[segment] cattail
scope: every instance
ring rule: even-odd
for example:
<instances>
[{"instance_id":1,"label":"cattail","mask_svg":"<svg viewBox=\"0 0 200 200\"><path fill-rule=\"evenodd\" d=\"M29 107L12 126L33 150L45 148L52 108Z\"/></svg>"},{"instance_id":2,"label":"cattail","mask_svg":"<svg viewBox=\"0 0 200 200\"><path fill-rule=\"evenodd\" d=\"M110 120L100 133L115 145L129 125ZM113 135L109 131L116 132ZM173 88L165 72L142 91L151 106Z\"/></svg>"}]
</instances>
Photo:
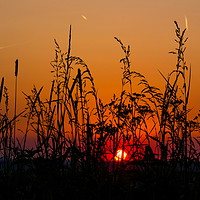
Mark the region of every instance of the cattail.
<instances>
[{"instance_id":1,"label":"cattail","mask_svg":"<svg viewBox=\"0 0 200 200\"><path fill-rule=\"evenodd\" d=\"M15 75L17 78L18 74L18 59L16 59L15 64Z\"/></svg>"},{"instance_id":2,"label":"cattail","mask_svg":"<svg viewBox=\"0 0 200 200\"><path fill-rule=\"evenodd\" d=\"M14 109L14 118L16 118L17 108L17 84L18 70L18 59L16 59L15 64L15 89L14 96L15 94ZM14 145L15 147L15 143L16 129L16 120L14 120L14 133L13 137L14 141Z\"/></svg>"},{"instance_id":3,"label":"cattail","mask_svg":"<svg viewBox=\"0 0 200 200\"><path fill-rule=\"evenodd\" d=\"M4 81L4 77L2 77L1 85L0 90L0 104L2 99L3 93Z\"/></svg>"}]
</instances>

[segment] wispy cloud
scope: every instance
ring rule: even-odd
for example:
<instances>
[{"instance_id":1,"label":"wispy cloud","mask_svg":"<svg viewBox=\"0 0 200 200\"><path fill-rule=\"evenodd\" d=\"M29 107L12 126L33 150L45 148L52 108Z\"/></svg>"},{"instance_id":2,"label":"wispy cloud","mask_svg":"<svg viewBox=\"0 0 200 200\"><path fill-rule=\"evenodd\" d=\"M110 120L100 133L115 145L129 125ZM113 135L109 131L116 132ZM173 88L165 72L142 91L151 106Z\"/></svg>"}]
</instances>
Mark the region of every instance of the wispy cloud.
<instances>
[{"instance_id":1,"label":"wispy cloud","mask_svg":"<svg viewBox=\"0 0 200 200\"><path fill-rule=\"evenodd\" d=\"M0 50L3 50L4 49L13 47L21 45L27 44L31 41L27 41L27 42L18 43L9 45L1 46L0 45Z\"/></svg>"},{"instance_id":2,"label":"wispy cloud","mask_svg":"<svg viewBox=\"0 0 200 200\"><path fill-rule=\"evenodd\" d=\"M185 17L185 24L187 31L188 29L188 21L186 15Z\"/></svg>"},{"instance_id":3,"label":"wispy cloud","mask_svg":"<svg viewBox=\"0 0 200 200\"><path fill-rule=\"evenodd\" d=\"M81 15L82 18L87 21L87 17L85 15Z\"/></svg>"},{"instance_id":4,"label":"wispy cloud","mask_svg":"<svg viewBox=\"0 0 200 200\"><path fill-rule=\"evenodd\" d=\"M11 47L18 45L16 44L12 45L2 46L0 46L0 50Z\"/></svg>"}]
</instances>

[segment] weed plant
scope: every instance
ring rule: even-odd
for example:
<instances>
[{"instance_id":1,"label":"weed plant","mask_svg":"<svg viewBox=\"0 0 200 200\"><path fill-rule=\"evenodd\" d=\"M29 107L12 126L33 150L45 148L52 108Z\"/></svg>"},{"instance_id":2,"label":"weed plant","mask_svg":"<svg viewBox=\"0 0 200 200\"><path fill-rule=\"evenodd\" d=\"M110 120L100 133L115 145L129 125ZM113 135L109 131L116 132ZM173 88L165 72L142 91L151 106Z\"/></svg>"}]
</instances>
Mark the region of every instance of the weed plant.
<instances>
[{"instance_id":1,"label":"weed plant","mask_svg":"<svg viewBox=\"0 0 200 200\"><path fill-rule=\"evenodd\" d=\"M175 67L167 76L160 72L166 85L164 91L150 84L144 76L138 72L132 70L130 58L130 46L126 47L120 39L114 38L119 44L124 55L120 60L122 72L121 85L121 92L119 96L114 95L110 102L105 104L98 96L93 77L88 65L79 57L71 55L71 44L72 36L70 27L67 53L63 53L55 39L55 58L51 63L53 78L49 95L45 100L41 96L44 87L38 88L34 87L29 94L25 94L26 108L17 115L17 93L18 59L15 64L15 100L14 117L9 119L9 98L8 91L4 84L4 78L2 78L0 89L0 102L1 106L0 123L0 154L1 158L0 183L1 193L4 199L54 199L73 198L102 199L119 198L128 199L132 198L145 199L199 199L199 193L198 188L200 183L199 164L199 140L193 136L194 132L199 131L198 115L191 121L187 114L191 111L188 107L191 81L191 67L188 67L185 58L186 28L182 31L176 21L175 28L177 48L169 53L176 55L177 62ZM18 140L16 125L21 120L26 120L26 126L23 131L23 141ZM30 134L36 135L35 146L31 148L26 144ZM120 148L123 154L127 153L127 158L116 159L116 154Z\"/></svg>"}]
</instances>

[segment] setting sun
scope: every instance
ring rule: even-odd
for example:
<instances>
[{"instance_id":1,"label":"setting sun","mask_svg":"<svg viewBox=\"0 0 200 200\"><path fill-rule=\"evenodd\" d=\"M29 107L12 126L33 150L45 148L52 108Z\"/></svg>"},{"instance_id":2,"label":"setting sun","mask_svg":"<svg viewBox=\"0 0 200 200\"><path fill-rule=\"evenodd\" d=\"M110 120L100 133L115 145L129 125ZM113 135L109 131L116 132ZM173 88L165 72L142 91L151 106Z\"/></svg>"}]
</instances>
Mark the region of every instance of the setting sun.
<instances>
[{"instance_id":1,"label":"setting sun","mask_svg":"<svg viewBox=\"0 0 200 200\"><path fill-rule=\"evenodd\" d=\"M117 151L115 158L116 161L121 161L123 157L123 160L125 160L127 155L128 154L124 151L120 149L118 150Z\"/></svg>"}]
</instances>

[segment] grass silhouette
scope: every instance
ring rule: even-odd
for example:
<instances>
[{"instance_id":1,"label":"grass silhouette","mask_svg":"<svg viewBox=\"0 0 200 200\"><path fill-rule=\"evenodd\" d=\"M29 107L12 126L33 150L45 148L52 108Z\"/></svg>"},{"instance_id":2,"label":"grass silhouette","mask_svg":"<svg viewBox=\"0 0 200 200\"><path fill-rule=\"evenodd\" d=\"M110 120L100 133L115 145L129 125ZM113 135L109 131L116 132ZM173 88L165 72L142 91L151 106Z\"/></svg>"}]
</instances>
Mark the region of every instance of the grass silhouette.
<instances>
[{"instance_id":1,"label":"grass silhouette","mask_svg":"<svg viewBox=\"0 0 200 200\"><path fill-rule=\"evenodd\" d=\"M8 113L9 107L8 102L9 98L7 89L4 85L4 78L2 78L0 90L0 104L6 108L1 110L0 119L0 154L1 158L0 183L0 189L3 199L61 199L65 198L86 199L108 199L112 198L121 199L128 199L132 198L139 199L199 199L199 193L198 188L200 183L199 162L199 148L200 142L192 134L199 130L198 116L191 121L188 116L189 110L188 105L190 92L191 74L191 68L187 67L184 55L186 49L185 44L187 40L185 36L186 28L182 31L176 21L175 28L177 48L169 53L176 55L177 61L175 68L166 76L160 73L166 83L164 91L150 84L143 75L131 69L130 54L130 46L126 47L120 39L116 38L125 56L120 61L122 70L121 91L119 96L114 95L110 103L104 104L98 96L92 74L86 63L79 57L71 55L71 26L70 26L68 46L67 52L63 53L55 39L55 59L51 62L53 77L49 97L42 99L43 86L38 89L34 87L30 94L25 94L26 108L17 115L16 110L18 60L16 60L16 68L15 72L16 80L14 117L10 119ZM17 120L22 120L22 116L26 122L26 126L23 131L24 136L22 141L18 140L16 126ZM30 149L27 145L28 134L34 134L36 138L34 147ZM121 155L126 154L126 158L115 159L118 149L122 150Z\"/></svg>"}]
</instances>

